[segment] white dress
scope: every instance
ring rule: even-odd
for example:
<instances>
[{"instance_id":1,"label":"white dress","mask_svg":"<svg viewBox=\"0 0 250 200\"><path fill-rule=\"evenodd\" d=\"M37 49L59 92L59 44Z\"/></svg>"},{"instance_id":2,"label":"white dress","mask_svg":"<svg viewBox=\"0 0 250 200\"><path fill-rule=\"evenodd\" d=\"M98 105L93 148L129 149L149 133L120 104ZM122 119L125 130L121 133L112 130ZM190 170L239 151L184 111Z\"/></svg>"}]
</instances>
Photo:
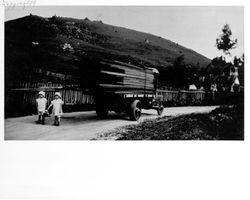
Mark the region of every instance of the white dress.
<instances>
[{"instance_id":1,"label":"white dress","mask_svg":"<svg viewBox=\"0 0 250 200\"><path fill-rule=\"evenodd\" d=\"M39 113L44 113L46 108L47 100L46 98L38 98L37 100L36 98L37 105L37 109Z\"/></svg>"},{"instance_id":2,"label":"white dress","mask_svg":"<svg viewBox=\"0 0 250 200\"><path fill-rule=\"evenodd\" d=\"M62 106L64 102L60 99L56 99L51 102L51 103L53 106L53 114L56 116L61 116L63 114L62 107Z\"/></svg>"}]
</instances>

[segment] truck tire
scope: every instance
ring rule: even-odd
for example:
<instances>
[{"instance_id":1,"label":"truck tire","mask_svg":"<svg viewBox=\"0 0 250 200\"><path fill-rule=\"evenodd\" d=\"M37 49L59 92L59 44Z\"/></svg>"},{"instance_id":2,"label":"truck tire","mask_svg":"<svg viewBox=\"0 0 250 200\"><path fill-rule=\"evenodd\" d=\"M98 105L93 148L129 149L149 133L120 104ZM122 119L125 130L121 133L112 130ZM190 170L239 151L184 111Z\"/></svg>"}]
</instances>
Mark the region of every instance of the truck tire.
<instances>
[{"instance_id":1,"label":"truck tire","mask_svg":"<svg viewBox=\"0 0 250 200\"><path fill-rule=\"evenodd\" d=\"M139 119L141 115L141 102L138 100L134 100L132 104L131 103L130 114L130 119L134 121L140 120Z\"/></svg>"},{"instance_id":2,"label":"truck tire","mask_svg":"<svg viewBox=\"0 0 250 200\"><path fill-rule=\"evenodd\" d=\"M107 117L108 113L108 109L106 108L107 107L101 104L97 104L96 107L96 113L99 118L103 119Z\"/></svg>"}]
</instances>

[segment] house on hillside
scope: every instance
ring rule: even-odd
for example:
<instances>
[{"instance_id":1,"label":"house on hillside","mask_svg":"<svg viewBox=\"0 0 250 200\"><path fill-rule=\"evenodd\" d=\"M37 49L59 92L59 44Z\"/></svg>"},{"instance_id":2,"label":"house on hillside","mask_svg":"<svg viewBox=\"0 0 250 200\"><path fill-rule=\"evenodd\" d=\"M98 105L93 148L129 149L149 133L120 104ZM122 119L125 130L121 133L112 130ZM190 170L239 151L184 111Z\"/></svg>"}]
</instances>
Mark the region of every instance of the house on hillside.
<instances>
[{"instance_id":1,"label":"house on hillside","mask_svg":"<svg viewBox=\"0 0 250 200\"><path fill-rule=\"evenodd\" d=\"M197 90L197 88L195 84L191 84L190 86L189 84L189 90L194 90L192 91Z\"/></svg>"},{"instance_id":2,"label":"house on hillside","mask_svg":"<svg viewBox=\"0 0 250 200\"><path fill-rule=\"evenodd\" d=\"M231 79L231 84L230 91L233 92L237 92L239 91L240 81L239 83L239 78L238 67L234 66L233 65L230 69L229 76L230 81Z\"/></svg>"}]
</instances>

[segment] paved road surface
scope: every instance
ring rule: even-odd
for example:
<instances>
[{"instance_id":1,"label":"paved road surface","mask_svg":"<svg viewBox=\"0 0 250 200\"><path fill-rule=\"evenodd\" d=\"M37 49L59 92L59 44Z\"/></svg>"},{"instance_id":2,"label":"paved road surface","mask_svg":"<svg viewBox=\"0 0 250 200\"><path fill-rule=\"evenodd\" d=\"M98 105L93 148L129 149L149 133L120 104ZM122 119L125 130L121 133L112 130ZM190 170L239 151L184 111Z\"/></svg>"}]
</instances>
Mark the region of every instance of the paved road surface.
<instances>
[{"instance_id":1,"label":"paved road surface","mask_svg":"<svg viewBox=\"0 0 250 200\"><path fill-rule=\"evenodd\" d=\"M5 140L88 140L97 137L101 133L123 126L132 124L136 124L146 119L154 118L158 117L156 110L142 110L142 116L138 122L130 121L125 114L118 115L114 113L110 113L107 119L101 120L96 117L95 111L66 113L65 113L62 118L60 127L52 126L53 122L53 118L51 117L46 118L46 125L38 125L34 122L38 117L35 115L23 117L5 119ZM216 108L216 106L205 106L201 107L177 107L165 108L162 116L174 116L184 114L195 113L199 112L200 113L208 112Z\"/></svg>"}]
</instances>

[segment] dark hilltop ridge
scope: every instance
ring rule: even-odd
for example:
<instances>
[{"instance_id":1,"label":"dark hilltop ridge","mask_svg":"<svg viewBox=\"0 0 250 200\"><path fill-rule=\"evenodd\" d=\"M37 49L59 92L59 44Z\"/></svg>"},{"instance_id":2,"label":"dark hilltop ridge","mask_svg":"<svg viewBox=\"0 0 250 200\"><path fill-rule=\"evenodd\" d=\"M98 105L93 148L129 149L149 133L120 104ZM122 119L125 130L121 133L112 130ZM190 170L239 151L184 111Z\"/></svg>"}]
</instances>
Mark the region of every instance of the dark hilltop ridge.
<instances>
[{"instance_id":1,"label":"dark hilltop ridge","mask_svg":"<svg viewBox=\"0 0 250 200\"><path fill-rule=\"evenodd\" d=\"M184 62L189 65L196 66L200 68L206 67L211 61L204 56L194 51L169 40L154 35L120 27L105 24L101 21L92 21L87 18L83 19L78 19L59 17L55 16L48 18L37 16L30 14L29 16L5 22L5 76L7 87L23 80L35 81L35 79L44 80L46 79L40 75L34 75L32 72L36 73L45 70L52 72L66 74L73 77L79 75L79 71L87 71L91 68L83 60L87 58L103 59L101 58L112 59L134 63L142 63L144 65L158 68L160 71L174 66L175 59L183 55L185 56Z\"/></svg>"}]
</instances>

